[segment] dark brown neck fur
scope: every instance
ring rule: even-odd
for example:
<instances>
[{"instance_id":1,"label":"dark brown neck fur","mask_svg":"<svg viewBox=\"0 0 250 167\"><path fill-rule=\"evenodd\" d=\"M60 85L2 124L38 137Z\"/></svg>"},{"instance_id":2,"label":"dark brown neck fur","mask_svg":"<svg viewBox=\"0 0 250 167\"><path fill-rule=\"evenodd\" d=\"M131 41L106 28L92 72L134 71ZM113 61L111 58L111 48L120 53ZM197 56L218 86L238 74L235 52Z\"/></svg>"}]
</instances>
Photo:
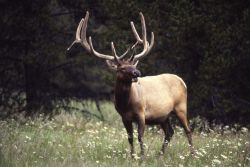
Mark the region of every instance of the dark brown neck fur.
<instances>
[{"instance_id":1,"label":"dark brown neck fur","mask_svg":"<svg viewBox=\"0 0 250 167\"><path fill-rule=\"evenodd\" d=\"M115 91L115 106L117 111L119 112L123 112L127 111L128 106L129 102L131 86L132 85L132 81L123 81L118 79L116 80Z\"/></svg>"}]
</instances>

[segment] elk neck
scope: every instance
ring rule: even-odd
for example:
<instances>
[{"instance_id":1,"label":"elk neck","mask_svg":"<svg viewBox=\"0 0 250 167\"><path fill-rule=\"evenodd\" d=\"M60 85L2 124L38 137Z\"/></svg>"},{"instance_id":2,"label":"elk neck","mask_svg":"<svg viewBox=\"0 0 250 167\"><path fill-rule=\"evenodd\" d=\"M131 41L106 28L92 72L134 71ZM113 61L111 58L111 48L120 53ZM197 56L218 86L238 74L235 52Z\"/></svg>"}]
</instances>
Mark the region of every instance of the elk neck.
<instances>
[{"instance_id":1,"label":"elk neck","mask_svg":"<svg viewBox=\"0 0 250 167\"><path fill-rule=\"evenodd\" d=\"M120 112L126 112L127 110L130 98L131 87L132 85L132 81L123 81L118 79L116 80L115 91L115 105L116 109Z\"/></svg>"}]
</instances>

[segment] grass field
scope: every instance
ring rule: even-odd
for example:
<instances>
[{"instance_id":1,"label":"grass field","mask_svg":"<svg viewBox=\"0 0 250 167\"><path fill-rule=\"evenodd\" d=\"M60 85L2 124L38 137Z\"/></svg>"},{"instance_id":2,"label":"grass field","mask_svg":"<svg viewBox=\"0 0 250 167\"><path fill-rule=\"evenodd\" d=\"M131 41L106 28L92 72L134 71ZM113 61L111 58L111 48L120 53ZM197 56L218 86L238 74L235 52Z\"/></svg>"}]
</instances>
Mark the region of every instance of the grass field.
<instances>
[{"instance_id":1,"label":"grass field","mask_svg":"<svg viewBox=\"0 0 250 167\"><path fill-rule=\"evenodd\" d=\"M146 155L144 163L140 163L139 156L135 159L131 159L129 155L127 136L119 117L116 113L111 103L103 103L101 107L106 121L102 122L97 119L83 115L79 112L73 111L69 114L63 112L50 120L39 117L34 120L25 121L21 119L18 121L10 119L0 121L0 167L53 167L58 166L62 167L99 166L169 166L178 167L195 166L199 167L204 166L233 166L250 166L250 133L245 129L236 133L234 129L226 128L223 134L216 131L209 133L202 133L194 132L193 137L196 153L194 156L190 156L187 141L182 129L177 126L175 128L175 133L166 153L164 156L157 156L161 147L163 136L162 132L156 127L148 127L145 133ZM99 114L92 102L87 102L87 109L97 115ZM137 140L135 140L136 150L139 154L139 146ZM76 106L81 104L71 104Z\"/></svg>"}]
</instances>

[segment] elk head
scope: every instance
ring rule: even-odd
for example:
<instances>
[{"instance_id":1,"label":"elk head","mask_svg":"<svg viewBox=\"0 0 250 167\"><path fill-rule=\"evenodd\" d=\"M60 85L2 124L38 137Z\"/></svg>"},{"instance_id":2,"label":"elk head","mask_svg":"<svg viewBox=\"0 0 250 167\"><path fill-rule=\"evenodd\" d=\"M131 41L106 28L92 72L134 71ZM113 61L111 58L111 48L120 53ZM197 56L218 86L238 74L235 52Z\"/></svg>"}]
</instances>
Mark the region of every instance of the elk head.
<instances>
[{"instance_id":1,"label":"elk head","mask_svg":"<svg viewBox=\"0 0 250 167\"><path fill-rule=\"evenodd\" d=\"M116 71L117 75L117 79L121 81L128 82L137 81L137 77L140 77L141 73L140 72L136 67L140 59L147 55L149 53L153 46L154 42L154 34L155 33L151 32L151 40L150 45L147 39L147 35L145 21L143 14L140 11L140 16L142 27L142 38L140 38L132 21L130 22L133 33L137 41L120 56L117 55L115 47L113 42L111 42L112 55L108 55L104 54L98 52L94 49L91 36L89 38L87 42L86 33L87 25L89 17L89 12L86 12L85 18L82 18L82 19L79 24L76 33L76 38L75 40L67 50L68 50L76 43L80 43L88 52L93 54L98 57L101 58L105 59L107 64L111 69ZM135 54L135 49L138 44L142 44L143 45L143 49L139 54ZM125 57L132 49L133 52L131 57L125 59Z\"/></svg>"}]
</instances>

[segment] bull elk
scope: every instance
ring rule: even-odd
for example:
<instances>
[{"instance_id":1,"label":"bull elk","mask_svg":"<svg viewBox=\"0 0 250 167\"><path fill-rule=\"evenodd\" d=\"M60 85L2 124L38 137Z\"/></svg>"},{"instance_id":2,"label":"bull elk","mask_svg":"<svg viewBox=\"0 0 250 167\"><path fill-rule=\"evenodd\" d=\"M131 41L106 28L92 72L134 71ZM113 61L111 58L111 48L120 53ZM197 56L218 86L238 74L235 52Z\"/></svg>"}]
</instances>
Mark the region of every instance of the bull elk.
<instances>
[{"instance_id":1,"label":"bull elk","mask_svg":"<svg viewBox=\"0 0 250 167\"><path fill-rule=\"evenodd\" d=\"M166 147L174 133L169 120L169 116L171 112L175 113L179 119L185 131L189 144L191 153L193 153L193 148L191 132L188 124L187 115L187 88L183 80L176 75L170 74L164 74L153 76L140 77L141 73L136 67L140 59L147 55L153 47L154 41L154 32L151 33L151 39L150 44L147 40L147 35L145 22L143 14L140 12L140 16L142 27L142 39L138 34L133 22L131 22L132 31L136 39L136 41L125 53L120 56L117 55L113 42L111 42L112 55L108 55L102 54L96 51L93 46L91 36L87 41L86 34L87 25L89 17L88 11L84 19L83 17L78 26L76 33L76 39L71 45L68 50L76 43L80 43L88 52L100 58L105 59L110 68L116 71L115 98L115 108L120 115L128 135L128 141L130 145L132 158L134 154L133 135L133 128L132 121L138 124L138 140L140 144L141 152L141 157L143 160L144 154L144 150L143 137L146 124L156 124L160 125L164 132L165 136L162 146L161 153L164 153ZM139 54L133 54L128 58L124 58L130 50L135 48L138 44L142 44L143 48Z\"/></svg>"}]
</instances>

